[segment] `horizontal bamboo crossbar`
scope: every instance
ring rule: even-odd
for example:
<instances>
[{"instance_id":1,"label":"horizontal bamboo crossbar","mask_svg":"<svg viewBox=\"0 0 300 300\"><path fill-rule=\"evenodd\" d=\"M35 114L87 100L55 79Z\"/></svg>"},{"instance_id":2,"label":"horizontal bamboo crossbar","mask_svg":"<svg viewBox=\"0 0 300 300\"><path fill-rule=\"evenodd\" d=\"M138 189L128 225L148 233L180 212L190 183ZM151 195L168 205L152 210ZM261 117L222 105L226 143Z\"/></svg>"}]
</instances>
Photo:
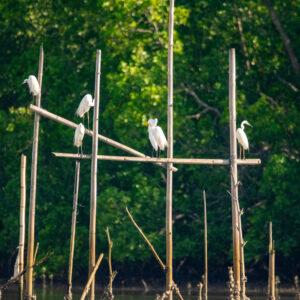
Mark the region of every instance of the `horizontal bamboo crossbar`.
<instances>
[{"instance_id":1,"label":"horizontal bamboo crossbar","mask_svg":"<svg viewBox=\"0 0 300 300\"><path fill-rule=\"evenodd\" d=\"M32 104L30 104L28 108L34 112L37 113L42 116L50 119L74 129L79 125L59 116L52 113L42 108L40 108ZM102 135L98 134L98 138L99 140L117 148L129 153L138 157L146 158L150 158L150 157L123 144L115 141L106 137ZM86 129L85 130L85 134L90 135L88 136L93 136L93 131ZM155 163L165 168L167 168L167 166L161 163ZM178 169L174 167L171 168L175 173Z\"/></svg>"},{"instance_id":2,"label":"horizontal bamboo crossbar","mask_svg":"<svg viewBox=\"0 0 300 300\"><path fill-rule=\"evenodd\" d=\"M135 157L119 156L97 155L97 159L101 160L118 161L132 162L161 163L189 164L212 165L229 165L231 160L227 159L198 159L170 158L165 158ZM91 159L91 155L82 154L63 153L51 152L57 157L72 158L81 159ZM261 159L237 159L237 165L256 165L261 164Z\"/></svg>"}]
</instances>

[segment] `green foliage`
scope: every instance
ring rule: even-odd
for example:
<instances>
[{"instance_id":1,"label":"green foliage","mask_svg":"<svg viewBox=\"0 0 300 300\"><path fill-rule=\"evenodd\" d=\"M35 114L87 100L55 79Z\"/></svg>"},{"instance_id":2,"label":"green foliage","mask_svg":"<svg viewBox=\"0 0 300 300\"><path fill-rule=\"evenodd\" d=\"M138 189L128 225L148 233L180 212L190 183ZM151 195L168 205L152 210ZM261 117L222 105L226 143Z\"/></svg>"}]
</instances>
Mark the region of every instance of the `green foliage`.
<instances>
[{"instance_id":1,"label":"green foliage","mask_svg":"<svg viewBox=\"0 0 300 300\"><path fill-rule=\"evenodd\" d=\"M268 221L272 220L277 253L278 271L290 277L300 268L299 184L300 114L299 76L294 72L283 42L273 23L266 7L258 1L215 1L177 0L175 12L174 56L174 157L229 158L228 73L228 49L236 47L237 69L237 122L247 119L255 127L246 129L250 144L249 157L261 157L263 164L258 167L239 167L239 178L242 183L239 192L241 206L246 210L243 219L245 239L249 241L245 249L247 269L261 270L266 260L268 240L267 231ZM85 93L93 93L96 49L102 49L100 113L99 133L149 155L152 151L148 138L146 123L149 118L156 117L166 134L167 126L167 105L168 1L152 0L104 0L79 2L41 1L34 2L14 0L0 4L2 15L0 22L0 61L2 69L0 76L0 269L4 275L11 271L13 263L7 266L18 243L20 160L21 153L27 154L27 195L29 200L30 168L33 121L33 113L26 108L32 100L27 87L20 85L29 74L37 74L39 46L43 43L45 51L42 106L50 111L78 123L74 113L79 102ZM101 161L98 170L97 251L107 251L105 228L109 227L113 243L113 259L120 269L131 270L137 265L152 277L153 258L125 212L126 205L164 260L165 258L165 170L154 165ZM194 166L178 166L179 170L174 176L174 196L173 203L175 276L192 275L201 278L203 261L203 216L202 189L207 190L209 263L214 271L225 270L231 263L231 202L226 190L230 190L229 168L225 167ZM68 152L76 151L72 144L74 130L42 118L40 126L36 220L36 241L40 242L39 257L52 250L56 253L46 262L44 272L65 276L67 270L75 162L70 160L54 158L51 151ZM75 275L79 276L87 272L90 183L90 162L81 162L80 188L75 253ZM283 2L274 0L273 5L297 57L300 49L298 40L300 7L297 1ZM99 154L122 155L125 153L99 142ZM91 152L91 139L87 135L84 139L84 153ZM237 17L242 25L242 33L237 27ZM211 108L204 111L201 101ZM289 262L289 270L284 269ZM197 265L197 273L192 272Z\"/></svg>"}]
</instances>

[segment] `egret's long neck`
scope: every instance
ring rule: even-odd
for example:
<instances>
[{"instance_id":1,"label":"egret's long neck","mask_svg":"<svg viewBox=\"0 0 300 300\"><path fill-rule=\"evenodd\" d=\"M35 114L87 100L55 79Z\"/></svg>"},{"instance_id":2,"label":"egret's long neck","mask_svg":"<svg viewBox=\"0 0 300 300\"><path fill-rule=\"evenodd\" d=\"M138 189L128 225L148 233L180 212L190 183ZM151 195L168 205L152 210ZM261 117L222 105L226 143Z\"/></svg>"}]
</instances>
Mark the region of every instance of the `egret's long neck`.
<instances>
[{"instance_id":1,"label":"egret's long neck","mask_svg":"<svg viewBox=\"0 0 300 300\"><path fill-rule=\"evenodd\" d=\"M241 129L244 130L244 125L245 121L244 120L241 124Z\"/></svg>"}]
</instances>

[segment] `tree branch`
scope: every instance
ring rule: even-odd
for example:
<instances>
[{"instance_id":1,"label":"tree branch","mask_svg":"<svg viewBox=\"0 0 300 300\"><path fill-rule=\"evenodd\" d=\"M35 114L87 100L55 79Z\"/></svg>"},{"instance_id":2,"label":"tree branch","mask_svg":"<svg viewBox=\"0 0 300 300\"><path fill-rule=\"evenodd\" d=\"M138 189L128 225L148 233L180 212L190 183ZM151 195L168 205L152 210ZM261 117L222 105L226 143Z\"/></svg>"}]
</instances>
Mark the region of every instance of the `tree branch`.
<instances>
[{"instance_id":1,"label":"tree branch","mask_svg":"<svg viewBox=\"0 0 300 300\"><path fill-rule=\"evenodd\" d=\"M282 39L285 46L287 52L289 56L293 69L296 74L299 74L299 66L297 58L291 46L291 44L290 40L284 30L280 22L278 17L277 17L276 13L269 0L263 0L264 4L265 4L269 11L273 22Z\"/></svg>"}]
</instances>

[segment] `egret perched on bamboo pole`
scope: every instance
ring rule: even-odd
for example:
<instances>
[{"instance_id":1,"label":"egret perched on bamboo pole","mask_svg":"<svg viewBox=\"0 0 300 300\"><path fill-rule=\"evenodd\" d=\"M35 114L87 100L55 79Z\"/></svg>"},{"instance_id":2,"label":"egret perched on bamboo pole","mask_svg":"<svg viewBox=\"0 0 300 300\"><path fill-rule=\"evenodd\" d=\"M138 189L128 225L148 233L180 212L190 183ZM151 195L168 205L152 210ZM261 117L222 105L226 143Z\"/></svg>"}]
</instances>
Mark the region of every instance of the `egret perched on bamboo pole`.
<instances>
[{"instance_id":1,"label":"egret perched on bamboo pole","mask_svg":"<svg viewBox=\"0 0 300 300\"><path fill-rule=\"evenodd\" d=\"M156 119L149 119L148 122L148 126L149 138L152 145L156 152L158 158L159 157L159 153L160 149L162 151L166 148L164 147L168 147L168 143L166 138L161 127L157 126L158 121L157 117Z\"/></svg>"},{"instance_id":2,"label":"egret perched on bamboo pole","mask_svg":"<svg viewBox=\"0 0 300 300\"><path fill-rule=\"evenodd\" d=\"M33 75L31 75L27 78L29 79L25 79L22 84L23 84L27 83L29 88L29 92L34 95L32 96L35 97L33 96L38 96L40 93L40 88L37 78Z\"/></svg>"},{"instance_id":3,"label":"egret perched on bamboo pole","mask_svg":"<svg viewBox=\"0 0 300 300\"><path fill-rule=\"evenodd\" d=\"M94 107L94 100L90 94L86 94L82 99L77 110L76 111L76 115L83 119L83 124L84 122L84 116L87 112L88 120L88 130L89 128L89 111L91 107Z\"/></svg>"},{"instance_id":4,"label":"egret perched on bamboo pole","mask_svg":"<svg viewBox=\"0 0 300 300\"><path fill-rule=\"evenodd\" d=\"M240 145L240 160L241 158L241 148L243 148L243 159L245 159L245 150L248 150L249 148L249 144L248 139L244 131L244 125L249 125L247 126L253 127L248 121L244 120L241 124L241 127L237 129L236 135L238 142Z\"/></svg>"},{"instance_id":5,"label":"egret perched on bamboo pole","mask_svg":"<svg viewBox=\"0 0 300 300\"><path fill-rule=\"evenodd\" d=\"M83 124L81 122L77 127L75 131L74 138L74 147L75 145L78 149L78 152L77 152L79 155L79 148L81 148L81 154L83 154L82 147L82 143L84 136L85 132L85 128Z\"/></svg>"}]
</instances>

